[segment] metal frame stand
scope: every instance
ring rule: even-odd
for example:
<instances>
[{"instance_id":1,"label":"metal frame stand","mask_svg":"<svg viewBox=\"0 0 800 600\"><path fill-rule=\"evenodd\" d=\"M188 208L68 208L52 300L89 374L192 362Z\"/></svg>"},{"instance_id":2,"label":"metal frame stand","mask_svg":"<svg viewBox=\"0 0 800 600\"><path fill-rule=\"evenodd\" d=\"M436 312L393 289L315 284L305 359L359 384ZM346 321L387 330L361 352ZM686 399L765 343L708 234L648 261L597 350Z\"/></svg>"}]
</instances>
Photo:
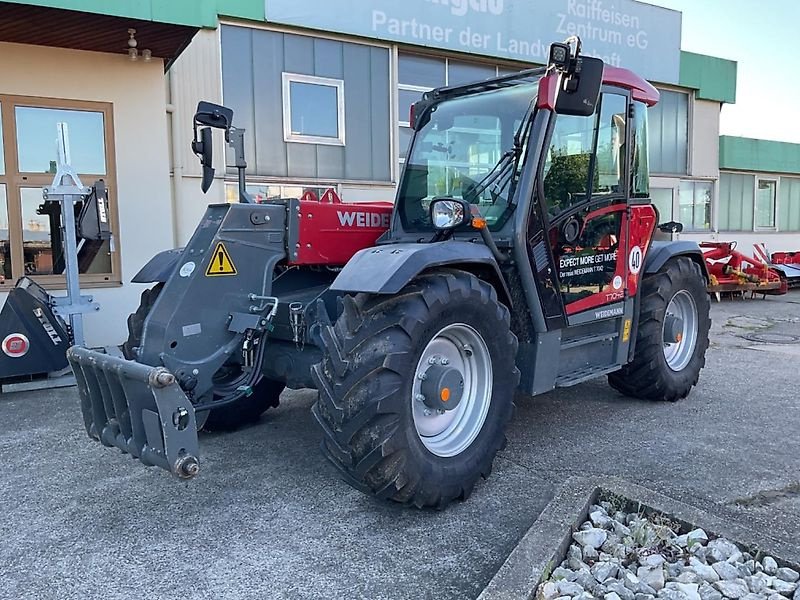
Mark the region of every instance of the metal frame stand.
<instances>
[{"instance_id":1,"label":"metal frame stand","mask_svg":"<svg viewBox=\"0 0 800 600\"><path fill-rule=\"evenodd\" d=\"M69 144L68 127L66 123L57 123L58 135L57 143L58 153L57 171L51 186L43 187L43 199L47 202L59 202L61 209L61 231L64 248L65 271L67 296L52 298L54 312L69 322L74 345L85 346L85 341L82 317L84 313L93 312L100 309L91 296L82 296L80 291L76 233L75 203L86 199L91 193L91 188L84 187L71 165L71 158Z\"/></svg>"}]
</instances>

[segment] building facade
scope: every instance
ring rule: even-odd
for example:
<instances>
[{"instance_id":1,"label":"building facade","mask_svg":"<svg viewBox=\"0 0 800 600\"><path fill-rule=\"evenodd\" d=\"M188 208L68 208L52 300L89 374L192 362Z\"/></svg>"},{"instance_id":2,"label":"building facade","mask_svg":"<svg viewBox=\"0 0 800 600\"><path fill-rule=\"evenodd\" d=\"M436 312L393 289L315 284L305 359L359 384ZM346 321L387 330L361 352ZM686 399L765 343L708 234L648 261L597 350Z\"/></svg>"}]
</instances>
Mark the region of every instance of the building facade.
<instances>
[{"instance_id":1,"label":"building facade","mask_svg":"<svg viewBox=\"0 0 800 600\"><path fill-rule=\"evenodd\" d=\"M411 104L430 88L478 80L542 63L549 43L577 33L583 39L584 51L645 75L661 90L661 102L649 112L651 194L663 221L682 221L685 239L736 239L749 252L751 243L765 242L771 251L800 249L800 146L719 136L719 114L724 104L736 101L736 62L681 51L681 13L629 0L606 4L600 0L408 0L401 4L386 0L181 0L175 1L23 0L0 3L0 260L5 282L0 284L0 301L19 276L31 275L54 291L64 284L51 245L50 225L38 212L41 187L52 180L55 122L69 123L74 161L86 184L103 177L111 189L115 239L85 265L81 280L103 309L85 320L90 344L115 344L125 337L125 318L136 306L144 286L129 283L134 274L158 251L186 243L209 202L236 201L236 172L220 170L208 195L200 193L201 169L191 149L192 118L199 99L222 103L235 110L235 126L247 129L248 189L260 200L335 189L344 201L393 200L411 134L408 115ZM503 152L495 135L478 127L464 134L464 150L491 162ZM49 37L20 23L59 23ZM216 157L227 151L217 135ZM128 40L137 39L135 57Z\"/></svg>"}]
</instances>

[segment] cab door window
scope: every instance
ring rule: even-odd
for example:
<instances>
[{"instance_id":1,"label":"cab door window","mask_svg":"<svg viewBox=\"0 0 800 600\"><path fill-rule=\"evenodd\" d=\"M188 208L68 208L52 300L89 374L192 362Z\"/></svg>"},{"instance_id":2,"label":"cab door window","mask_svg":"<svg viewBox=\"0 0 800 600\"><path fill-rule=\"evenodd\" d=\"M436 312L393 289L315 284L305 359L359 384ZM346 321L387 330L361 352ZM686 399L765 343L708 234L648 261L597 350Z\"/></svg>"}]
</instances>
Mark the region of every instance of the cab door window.
<instances>
[{"instance_id":1,"label":"cab door window","mask_svg":"<svg viewBox=\"0 0 800 600\"><path fill-rule=\"evenodd\" d=\"M627 98L617 94L605 93L602 98L599 109L592 117L558 116L545 161L543 182L546 203L551 225L549 235L557 268L559 287L569 314L585 308L587 298L597 297L589 303L593 305L612 301L621 297L624 280L625 262L618 249L623 236L625 200L627 118Z\"/></svg>"}]
</instances>

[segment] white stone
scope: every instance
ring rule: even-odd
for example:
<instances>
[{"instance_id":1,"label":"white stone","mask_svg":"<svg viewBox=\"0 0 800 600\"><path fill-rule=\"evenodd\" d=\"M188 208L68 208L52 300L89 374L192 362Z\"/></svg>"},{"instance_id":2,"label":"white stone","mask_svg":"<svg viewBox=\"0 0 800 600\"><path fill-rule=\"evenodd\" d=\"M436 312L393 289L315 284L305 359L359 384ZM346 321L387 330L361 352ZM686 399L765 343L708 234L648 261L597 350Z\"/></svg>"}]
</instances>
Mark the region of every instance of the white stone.
<instances>
[{"instance_id":1,"label":"white stone","mask_svg":"<svg viewBox=\"0 0 800 600\"><path fill-rule=\"evenodd\" d=\"M664 569L660 566L655 567L653 566L640 566L638 569L636 574L642 582L648 585L657 592L664 588L665 582Z\"/></svg>"},{"instance_id":2,"label":"white stone","mask_svg":"<svg viewBox=\"0 0 800 600\"><path fill-rule=\"evenodd\" d=\"M620 596L613 592L611 592L604 595L604 600L621 600Z\"/></svg>"},{"instance_id":3,"label":"white stone","mask_svg":"<svg viewBox=\"0 0 800 600\"><path fill-rule=\"evenodd\" d=\"M793 569L787 567L783 567L778 569L776 573L777 577L783 581L792 582L797 582L800 577L800 573Z\"/></svg>"},{"instance_id":4,"label":"white stone","mask_svg":"<svg viewBox=\"0 0 800 600\"><path fill-rule=\"evenodd\" d=\"M762 561L763 568L764 572L770 575L777 575L778 566L775 560L771 556L766 556Z\"/></svg>"},{"instance_id":5,"label":"white stone","mask_svg":"<svg viewBox=\"0 0 800 600\"><path fill-rule=\"evenodd\" d=\"M700 584L703 580L695 571L693 567L688 567L677 577L676 582L684 584Z\"/></svg>"},{"instance_id":6,"label":"white stone","mask_svg":"<svg viewBox=\"0 0 800 600\"><path fill-rule=\"evenodd\" d=\"M737 600L743 598L749 593L750 593L746 584L743 580L738 579L731 581L720 581L713 584L716 589L724 596L733 600Z\"/></svg>"},{"instance_id":7,"label":"white stone","mask_svg":"<svg viewBox=\"0 0 800 600\"><path fill-rule=\"evenodd\" d=\"M657 567L663 565L666 561L665 557L660 554L652 554L645 557L642 557L639 562L644 566Z\"/></svg>"},{"instance_id":8,"label":"white stone","mask_svg":"<svg viewBox=\"0 0 800 600\"><path fill-rule=\"evenodd\" d=\"M687 540L689 540L703 544L705 544L709 539L706 533L703 529L698 528L691 531L687 534Z\"/></svg>"},{"instance_id":9,"label":"white stone","mask_svg":"<svg viewBox=\"0 0 800 600\"><path fill-rule=\"evenodd\" d=\"M711 566L701 563L697 558L692 558L690 561L690 566L699 577L705 581L711 583L719 581L720 577L718 573Z\"/></svg>"},{"instance_id":10,"label":"white stone","mask_svg":"<svg viewBox=\"0 0 800 600\"><path fill-rule=\"evenodd\" d=\"M798 584L793 582L788 582L781 579L776 578L772 584L772 588L776 591L782 594L786 595L790 595L795 592L798 588Z\"/></svg>"},{"instance_id":11,"label":"white stone","mask_svg":"<svg viewBox=\"0 0 800 600\"><path fill-rule=\"evenodd\" d=\"M557 583L559 594L563 596L576 596L582 593L584 590L579 584L573 581L562 580Z\"/></svg>"},{"instance_id":12,"label":"white stone","mask_svg":"<svg viewBox=\"0 0 800 600\"><path fill-rule=\"evenodd\" d=\"M573 533L572 537L580 546L590 546L596 549L601 547L605 542L607 538L607 533L604 529L592 528L587 530Z\"/></svg>"},{"instance_id":13,"label":"white stone","mask_svg":"<svg viewBox=\"0 0 800 600\"><path fill-rule=\"evenodd\" d=\"M724 538L719 538L709 542L707 546L711 557L714 562L723 561L740 551L737 546Z\"/></svg>"},{"instance_id":14,"label":"white stone","mask_svg":"<svg viewBox=\"0 0 800 600\"><path fill-rule=\"evenodd\" d=\"M702 600L698 592L699 586L698 584L690 583L685 583L669 582L665 585L667 589L676 589L683 593L689 600Z\"/></svg>"},{"instance_id":15,"label":"white stone","mask_svg":"<svg viewBox=\"0 0 800 600\"><path fill-rule=\"evenodd\" d=\"M537 593L537 600L555 600L559 595L558 588L555 582L549 581L539 586Z\"/></svg>"},{"instance_id":16,"label":"white stone","mask_svg":"<svg viewBox=\"0 0 800 600\"><path fill-rule=\"evenodd\" d=\"M677 589L671 588L666 588L658 591L658 598L665 600L690 600L684 593Z\"/></svg>"},{"instance_id":17,"label":"white stone","mask_svg":"<svg viewBox=\"0 0 800 600\"><path fill-rule=\"evenodd\" d=\"M722 600L723 597L721 593L709 584L702 584L699 589L698 592L702 599L703 600Z\"/></svg>"},{"instance_id":18,"label":"white stone","mask_svg":"<svg viewBox=\"0 0 800 600\"><path fill-rule=\"evenodd\" d=\"M771 585L771 578L763 573L758 573L749 577L745 578L745 580L751 592L761 594Z\"/></svg>"},{"instance_id":19,"label":"white stone","mask_svg":"<svg viewBox=\"0 0 800 600\"><path fill-rule=\"evenodd\" d=\"M577 574L573 571L571 569L567 569L563 567L557 567L553 572L551 578L555 580L560 580L575 581Z\"/></svg>"},{"instance_id":20,"label":"white stone","mask_svg":"<svg viewBox=\"0 0 800 600\"><path fill-rule=\"evenodd\" d=\"M622 580L626 588L630 589L631 591L636 592L639 588L641 584L641 580L637 576L631 572L626 570L622 578Z\"/></svg>"},{"instance_id":21,"label":"white stone","mask_svg":"<svg viewBox=\"0 0 800 600\"><path fill-rule=\"evenodd\" d=\"M598 560L599 556L598 550L590 546L584 546L582 550L583 552L583 562L590 561L594 561Z\"/></svg>"},{"instance_id":22,"label":"white stone","mask_svg":"<svg viewBox=\"0 0 800 600\"><path fill-rule=\"evenodd\" d=\"M610 562L597 562L591 568L591 573L597 581L602 583L608 579L616 576L619 567L615 564Z\"/></svg>"},{"instance_id":23,"label":"white stone","mask_svg":"<svg viewBox=\"0 0 800 600\"><path fill-rule=\"evenodd\" d=\"M608 529L611 528L613 521L606 513L605 511L601 509L590 513L589 516L591 523L596 527L604 529Z\"/></svg>"},{"instance_id":24,"label":"white stone","mask_svg":"<svg viewBox=\"0 0 800 600\"><path fill-rule=\"evenodd\" d=\"M739 574L738 569L729 563L720 561L713 564L712 567L714 571L718 574L720 579L725 580L734 580L739 578Z\"/></svg>"}]
</instances>

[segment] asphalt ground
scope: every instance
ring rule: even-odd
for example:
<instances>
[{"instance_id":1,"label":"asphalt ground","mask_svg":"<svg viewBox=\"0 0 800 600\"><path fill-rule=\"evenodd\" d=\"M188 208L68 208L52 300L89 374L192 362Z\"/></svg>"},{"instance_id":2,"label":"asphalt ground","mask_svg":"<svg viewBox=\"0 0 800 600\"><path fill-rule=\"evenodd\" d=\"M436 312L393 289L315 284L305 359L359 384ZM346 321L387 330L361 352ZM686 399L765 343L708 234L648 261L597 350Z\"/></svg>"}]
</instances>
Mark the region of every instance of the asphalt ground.
<instances>
[{"instance_id":1,"label":"asphalt ground","mask_svg":"<svg viewBox=\"0 0 800 600\"><path fill-rule=\"evenodd\" d=\"M672 405L623 399L602 380L519 401L506 448L497 458L491 479L478 486L470 499L441 512L406 509L374 501L344 484L318 451L320 436L310 414L313 391L286 392L280 408L269 412L258 425L234 434L201 436L201 476L187 484L90 441L84 433L75 388L0 395L0 599L99 598L475 598L537 516L570 476L619 477L748 527L768 546L770 538L800 546L800 342L800 291L786 296L712 304L712 342L700 383L688 399ZM781 344L745 340L745 336L764 334Z\"/></svg>"}]
</instances>

